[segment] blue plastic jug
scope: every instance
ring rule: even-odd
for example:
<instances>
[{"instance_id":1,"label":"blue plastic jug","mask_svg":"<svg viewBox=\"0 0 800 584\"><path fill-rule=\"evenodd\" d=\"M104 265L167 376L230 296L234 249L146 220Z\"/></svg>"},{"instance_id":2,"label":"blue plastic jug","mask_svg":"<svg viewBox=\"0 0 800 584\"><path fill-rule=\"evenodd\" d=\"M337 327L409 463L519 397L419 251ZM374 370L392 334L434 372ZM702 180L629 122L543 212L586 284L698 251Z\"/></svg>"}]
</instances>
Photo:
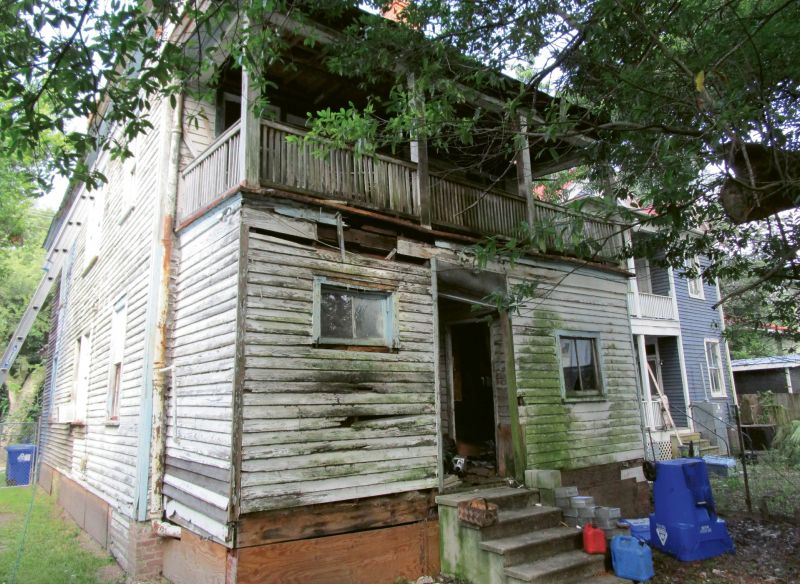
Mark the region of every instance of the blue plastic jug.
<instances>
[{"instance_id":1,"label":"blue plastic jug","mask_svg":"<svg viewBox=\"0 0 800 584\"><path fill-rule=\"evenodd\" d=\"M620 578L643 582L651 579L654 575L652 552L649 546L635 537L618 535L611 539L611 549L612 563L615 575Z\"/></svg>"}]
</instances>

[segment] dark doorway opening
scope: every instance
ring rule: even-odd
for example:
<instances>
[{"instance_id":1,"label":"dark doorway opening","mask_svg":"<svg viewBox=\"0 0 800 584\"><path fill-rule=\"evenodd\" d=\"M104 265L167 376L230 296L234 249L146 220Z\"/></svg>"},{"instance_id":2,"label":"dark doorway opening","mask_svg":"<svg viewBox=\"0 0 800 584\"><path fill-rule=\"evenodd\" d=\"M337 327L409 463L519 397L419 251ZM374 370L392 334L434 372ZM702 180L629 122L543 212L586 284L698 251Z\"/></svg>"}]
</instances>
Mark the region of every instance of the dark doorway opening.
<instances>
[{"instance_id":1,"label":"dark doorway opening","mask_svg":"<svg viewBox=\"0 0 800 584\"><path fill-rule=\"evenodd\" d=\"M455 441L455 456L464 458L464 466L457 472L466 484L475 484L498 480L495 407L490 326L486 321L454 324L450 326L451 363Z\"/></svg>"}]
</instances>

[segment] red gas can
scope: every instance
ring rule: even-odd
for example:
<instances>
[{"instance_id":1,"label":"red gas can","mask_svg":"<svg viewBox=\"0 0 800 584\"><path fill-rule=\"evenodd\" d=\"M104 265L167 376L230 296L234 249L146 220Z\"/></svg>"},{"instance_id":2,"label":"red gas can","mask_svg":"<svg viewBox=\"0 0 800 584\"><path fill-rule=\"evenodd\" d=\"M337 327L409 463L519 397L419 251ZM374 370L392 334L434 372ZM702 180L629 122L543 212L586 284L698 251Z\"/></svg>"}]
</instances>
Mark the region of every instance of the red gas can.
<instances>
[{"instance_id":1,"label":"red gas can","mask_svg":"<svg viewBox=\"0 0 800 584\"><path fill-rule=\"evenodd\" d=\"M605 535L602 529L592 527L589 523L583 527L583 547L585 552L591 554L606 554L607 545Z\"/></svg>"}]
</instances>

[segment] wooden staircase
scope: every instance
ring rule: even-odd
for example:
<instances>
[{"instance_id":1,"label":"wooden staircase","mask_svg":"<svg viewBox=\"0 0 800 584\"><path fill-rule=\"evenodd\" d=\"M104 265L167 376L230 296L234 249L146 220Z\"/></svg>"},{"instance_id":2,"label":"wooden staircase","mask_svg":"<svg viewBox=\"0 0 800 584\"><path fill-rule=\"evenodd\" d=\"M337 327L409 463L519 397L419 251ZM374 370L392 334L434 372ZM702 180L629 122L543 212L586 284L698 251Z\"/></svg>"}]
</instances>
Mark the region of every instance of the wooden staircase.
<instances>
[{"instance_id":1,"label":"wooden staircase","mask_svg":"<svg viewBox=\"0 0 800 584\"><path fill-rule=\"evenodd\" d=\"M577 528L564 526L560 508L538 505L539 497L537 491L501 487L437 496L441 534L441 564L443 573L465 579L476 584L519 584L523 583L562 584L589 582L595 584L608 584L626 582L605 573L605 557L601 555L590 555L583 552L581 533ZM459 522L457 516L457 503L480 496L499 506L498 521L493 525L482 528Z\"/></svg>"},{"instance_id":2,"label":"wooden staircase","mask_svg":"<svg viewBox=\"0 0 800 584\"><path fill-rule=\"evenodd\" d=\"M720 450L718 446L710 444L709 440L703 438L699 432L692 432L688 430L680 430L678 433L681 442L684 446L688 446L691 442L694 446L695 452L695 456L716 455L720 455ZM678 443L673 434L671 441L672 441L673 457L678 459L679 455Z\"/></svg>"}]
</instances>

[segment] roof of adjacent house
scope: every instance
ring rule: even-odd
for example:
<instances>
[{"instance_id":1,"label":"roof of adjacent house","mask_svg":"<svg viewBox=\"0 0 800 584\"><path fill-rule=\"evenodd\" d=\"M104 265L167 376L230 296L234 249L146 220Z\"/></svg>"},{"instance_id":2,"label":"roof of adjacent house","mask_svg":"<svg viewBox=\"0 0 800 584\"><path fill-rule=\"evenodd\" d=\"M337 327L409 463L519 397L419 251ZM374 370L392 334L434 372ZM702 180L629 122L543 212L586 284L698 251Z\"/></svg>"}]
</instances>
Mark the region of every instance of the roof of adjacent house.
<instances>
[{"instance_id":1,"label":"roof of adjacent house","mask_svg":"<svg viewBox=\"0 0 800 584\"><path fill-rule=\"evenodd\" d=\"M789 355L783 355L744 359L732 360L731 365L734 372L739 371L746 371L792 367L800 367L800 354L791 354Z\"/></svg>"}]
</instances>

